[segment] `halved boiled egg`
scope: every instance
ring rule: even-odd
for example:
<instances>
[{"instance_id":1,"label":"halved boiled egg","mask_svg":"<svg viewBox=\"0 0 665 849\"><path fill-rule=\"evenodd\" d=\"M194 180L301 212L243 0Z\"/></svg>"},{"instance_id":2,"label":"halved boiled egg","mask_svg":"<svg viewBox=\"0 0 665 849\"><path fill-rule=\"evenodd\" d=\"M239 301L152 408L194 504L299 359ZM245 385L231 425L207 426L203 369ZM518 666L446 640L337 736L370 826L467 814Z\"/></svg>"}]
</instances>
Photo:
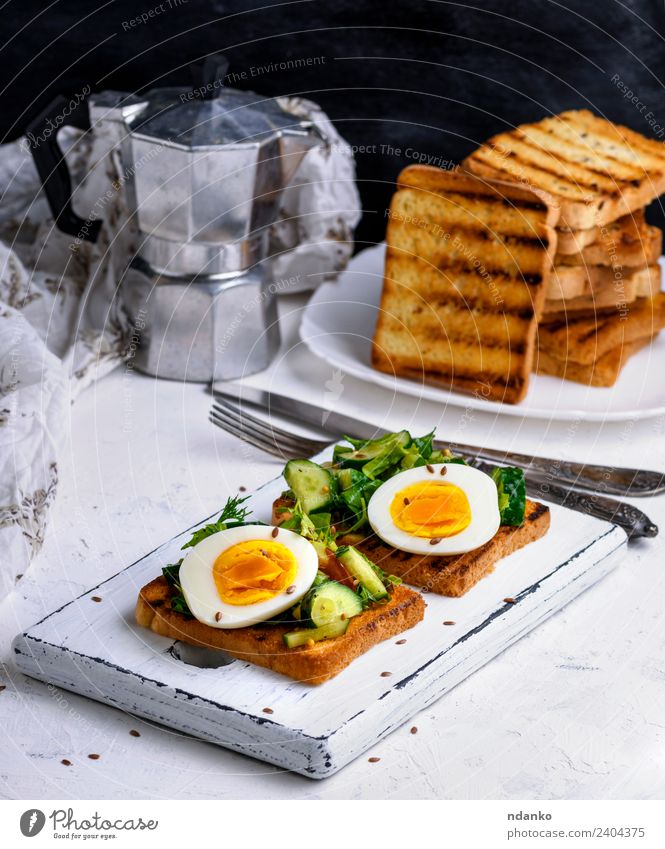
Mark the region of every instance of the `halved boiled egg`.
<instances>
[{"instance_id":1,"label":"halved boiled egg","mask_svg":"<svg viewBox=\"0 0 665 849\"><path fill-rule=\"evenodd\" d=\"M218 532L204 539L191 549L184 558L179 571L179 582L192 615L201 622L216 628L229 629L244 627L265 621L293 606L311 587L318 569L318 557L315 549L311 543L292 531L279 527L276 537L274 526L247 525Z\"/></svg>"},{"instance_id":2,"label":"halved boiled egg","mask_svg":"<svg viewBox=\"0 0 665 849\"><path fill-rule=\"evenodd\" d=\"M499 529L500 517L496 485L490 476L469 466L451 463L424 467L417 467L399 473L380 486L369 501L368 518L374 533L386 543L403 551L428 555L451 555L464 553L480 547L491 539Z\"/></svg>"}]
</instances>

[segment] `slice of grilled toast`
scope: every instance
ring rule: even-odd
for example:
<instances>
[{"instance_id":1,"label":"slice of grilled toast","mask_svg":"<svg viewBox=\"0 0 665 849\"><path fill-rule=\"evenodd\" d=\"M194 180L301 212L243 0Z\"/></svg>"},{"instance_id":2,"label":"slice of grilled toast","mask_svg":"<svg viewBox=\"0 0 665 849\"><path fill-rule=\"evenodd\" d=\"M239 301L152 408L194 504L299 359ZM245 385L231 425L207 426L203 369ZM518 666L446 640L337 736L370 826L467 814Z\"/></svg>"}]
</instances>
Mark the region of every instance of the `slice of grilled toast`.
<instances>
[{"instance_id":1,"label":"slice of grilled toast","mask_svg":"<svg viewBox=\"0 0 665 849\"><path fill-rule=\"evenodd\" d=\"M492 540L476 550L464 554L451 556L438 556L414 554L394 549L373 534L361 541L353 540L354 545L384 571L399 576L405 581L424 590L447 596L456 597L462 596L481 579L493 571L498 561L546 534L550 523L550 512L547 506L537 502L527 501L525 522L519 527L502 526Z\"/></svg>"},{"instance_id":2,"label":"slice of grilled toast","mask_svg":"<svg viewBox=\"0 0 665 849\"><path fill-rule=\"evenodd\" d=\"M557 229L557 256L564 255L576 254L593 245L597 246L601 243L612 242L620 246L628 246L635 242L639 243L643 238L644 229L646 225L643 208L621 217L602 226L596 226L581 230Z\"/></svg>"},{"instance_id":3,"label":"slice of grilled toast","mask_svg":"<svg viewBox=\"0 0 665 849\"><path fill-rule=\"evenodd\" d=\"M643 207L665 191L665 143L649 139L634 131L596 116L588 110L564 112L532 124L526 124L495 136L476 150L464 161L463 166L477 175L487 179L511 180L546 191L556 198L560 206L560 227L577 230L600 226Z\"/></svg>"},{"instance_id":4,"label":"slice of grilled toast","mask_svg":"<svg viewBox=\"0 0 665 849\"><path fill-rule=\"evenodd\" d=\"M635 268L656 263L662 254L662 231L657 227L644 224L639 239L626 239L622 238L618 240L613 237L602 235L599 239L576 253L562 254L559 250L554 262L555 266L595 266L628 267ZM600 228L602 232L606 228Z\"/></svg>"},{"instance_id":5,"label":"slice of grilled toast","mask_svg":"<svg viewBox=\"0 0 665 849\"><path fill-rule=\"evenodd\" d=\"M540 326L538 334L539 363L555 361L562 363L572 362L588 366L610 351L639 340L650 339L665 327L665 293L658 293L655 297L640 299L629 305L622 314L616 313L604 316L563 320ZM542 357L543 353L548 356L545 361Z\"/></svg>"},{"instance_id":6,"label":"slice of grilled toast","mask_svg":"<svg viewBox=\"0 0 665 849\"><path fill-rule=\"evenodd\" d=\"M538 373L557 377L591 386L602 387L610 387L615 384L624 365L632 355L648 345L653 337L647 337L642 339L629 342L611 349L591 363L587 364L576 363L571 360L563 361L557 359L542 351L538 353L536 366Z\"/></svg>"},{"instance_id":7,"label":"slice of grilled toast","mask_svg":"<svg viewBox=\"0 0 665 849\"><path fill-rule=\"evenodd\" d=\"M388 639L414 626L423 619L425 604L420 594L404 586L395 586L388 603L377 604L350 620L346 633L342 636L291 649L284 646L283 635L294 628L284 625L263 625L234 629L220 629L211 627L171 609L172 587L161 575L141 589L135 613L138 624L172 640L178 640L197 646L222 650L236 658L267 668L301 682L314 685L323 683L338 674L355 659L383 640Z\"/></svg>"},{"instance_id":8,"label":"slice of grilled toast","mask_svg":"<svg viewBox=\"0 0 665 849\"><path fill-rule=\"evenodd\" d=\"M657 263L640 269L620 268L613 269L606 266L575 266L555 268L548 289L547 297L543 309L543 320L547 320L547 314L576 304L584 308L593 308L594 303L601 304L624 303L632 301L639 297L651 297L661 290L661 269Z\"/></svg>"},{"instance_id":9,"label":"slice of grilled toast","mask_svg":"<svg viewBox=\"0 0 665 849\"><path fill-rule=\"evenodd\" d=\"M372 351L373 366L386 373L415 378L514 404L526 394L535 348L536 325L542 309L556 244L554 229L558 214L548 195L508 184L490 183L471 176L424 166L410 166L401 173L391 205L387 230L387 250L383 291Z\"/></svg>"},{"instance_id":10,"label":"slice of grilled toast","mask_svg":"<svg viewBox=\"0 0 665 849\"><path fill-rule=\"evenodd\" d=\"M483 577L491 572L499 560L546 534L550 523L550 512L548 506L527 499L525 521L520 527L502 526L494 537L482 547L462 555L445 556L420 555L398 550L386 544L373 534L365 537L356 534L339 538L340 544L352 544L360 550L374 563L387 573L396 575L414 586L447 596L462 596ZM272 523L277 525L289 518L289 508L293 508L293 500L287 497L280 497L273 502Z\"/></svg>"}]
</instances>

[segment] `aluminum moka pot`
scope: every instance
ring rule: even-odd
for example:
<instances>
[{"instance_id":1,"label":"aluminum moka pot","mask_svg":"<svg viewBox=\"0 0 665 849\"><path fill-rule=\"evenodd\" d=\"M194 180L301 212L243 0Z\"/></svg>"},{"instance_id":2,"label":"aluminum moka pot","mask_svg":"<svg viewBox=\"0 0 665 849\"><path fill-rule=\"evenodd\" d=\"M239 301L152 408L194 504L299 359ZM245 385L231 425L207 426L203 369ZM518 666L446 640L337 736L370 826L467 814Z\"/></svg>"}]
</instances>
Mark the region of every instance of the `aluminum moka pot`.
<instances>
[{"instance_id":1,"label":"aluminum moka pot","mask_svg":"<svg viewBox=\"0 0 665 849\"><path fill-rule=\"evenodd\" d=\"M124 173L121 181L137 236L137 251L129 261L119 291L138 343L134 362L139 369L159 377L199 381L229 380L265 369L280 345L275 302L279 285L272 279L268 247L269 229L277 215L280 195L308 150L323 141L313 125L284 110L276 100L220 86L226 67L208 62L199 88L155 89L142 96L116 92L97 93L70 112L67 123L116 138ZM48 138L31 148L58 228L80 240L96 241L102 222L82 220L72 209L71 184L65 161L53 137L42 131L55 114L62 116L61 97L31 125L29 138Z\"/></svg>"}]
</instances>

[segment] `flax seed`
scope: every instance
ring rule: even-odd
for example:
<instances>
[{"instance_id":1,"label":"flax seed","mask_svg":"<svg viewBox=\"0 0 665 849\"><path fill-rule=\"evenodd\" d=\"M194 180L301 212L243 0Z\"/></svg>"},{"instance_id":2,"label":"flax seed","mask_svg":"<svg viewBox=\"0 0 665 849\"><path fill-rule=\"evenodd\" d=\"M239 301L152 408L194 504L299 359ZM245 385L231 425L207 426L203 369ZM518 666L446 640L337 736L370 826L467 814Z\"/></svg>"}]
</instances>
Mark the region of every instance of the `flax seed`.
<instances>
[{"instance_id":1,"label":"flax seed","mask_svg":"<svg viewBox=\"0 0 665 849\"><path fill-rule=\"evenodd\" d=\"M442 541L442 538L434 537L436 538L431 538L429 542L431 546L432 545L436 545Z\"/></svg>"},{"instance_id":2,"label":"flax seed","mask_svg":"<svg viewBox=\"0 0 665 849\"><path fill-rule=\"evenodd\" d=\"M129 732L130 736L137 737L137 738L141 736L141 735L139 731L135 729L131 729Z\"/></svg>"},{"instance_id":3,"label":"flax seed","mask_svg":"<svg viewBox=\"0 0 665 849\"><path fill-rule=\"evenodd\" d=\"M410 505L411 502L409 498L405 497L404 496L403 502L404 500L404 505L406 506Z\"/></svg>"},{"instance_id":4,"label":"flax seed","mask_svg":"<svg viewBox=\"0 0 665 849\"><path fill-rule=\"evenodd\" d=\"M271 534L272 538L276 538L277 537L279 533L279 529L278 527L274 527Z\"/></svg>"},{"instance_id":5,"label":"flax seed","mask_svg":"<svg viewBox=\"0 0 665 849\"><path fill-rule=\"evenodd\" d=\"M293 584L288 587L285 589L286 594L292 594L295 592L296 588L297 587Z\"/></svg>"},{"instance_id":6,"label":"flax seed","mask_svg":"<svg viewBox=\"0 0 665 849\"><path fill-rule=\"evenodd\" d=\"M416 726L412 726L410 730L410 733L414 735L418 733L418 729Z\"/></svg>"},{"instance_id":7,"label":"flax seed","mask_svg":"<svg viewBox=\"0 0 665 849\"><path fill-rule=\"evenodd\" d=\"M244 486L240 486L239 489L240 492L244 492L246 491L246 487Z\"/></svg>"},{"instance_id":8,"label":"flax seed","mask_svg":"<svg viewBox=\"0 0 665 849\"><path fill-rule=\"evenodd\" d=\"M396 645L402 645L406 643L408 641L405 639L401 639L397 641L396 640Z\"/></svg>"},{"instance_id":9,"label":"flax seed","mask_svg":"<svg viewBox=\"0 0 665 849\"><path fill-rule=\"evenodd\" d=\"M71 766L72 764L72 762L70 760L66 759L62 759L61 762L61 764L67 766Z\"/></svg>"},{"instance_id":10,"label":"flax seed","mask_svg":"<svg viewBox=\"0 0 665 849\"><path fill-rule=\"evenodd\" d=\"M515 604L516 602L515 598L511 597L507 597L503 599L504 602L510 604Z\"/></svg>"},{"instance_id":11,"label":"flax seed","mask_svg":"<svg viewBox=\"0 0 665 849\"><path fill-rule=\"evenodd\" d=\"M381 759L378 757L371 757L367 759L369 763L378 763Z\"/></svg>"},{"instance_id":12,"label":"flax seed","mask_svg":"<svg viewBox=\"0 0 665 849\"><path fill-rule=\"evenodd\" d=\"M381 677L389 677L393 674L389 671L383 671L385 672L381 672Z\"/></svg>"},{"instance_id":13,"label":"flax seed","mask_svg":"<svg viewBox=\"0 0 665 849\"><path fill-rule=\"evenodd\" d=\"M440 475L444 477L447 473L447 466L443 465L440 471Z\"/></svg>"},{"instance_id":14,"label":"flax seed","mask_svg":"<svg viewBox=\"0 0 665 849\"><path fill-rule=\"evenodd\" d=\"M88 758L92 760L96 760L100 759L101 756L98 754L94 753L88 755Z\"/></svg>"},{"instance_id":15,"label":"flax seed","mask_svg":"<svg viewBox=\"0 0 665 849\"><path fill-rule=\"evenodd\" d=\"M218 622L222 619L222 613L219 611L215 613L215 621Z\"/></svg>"},{"instance_id":16,"label":"flax seed","mask_svg":"<svg viewBox=\"0 0 665 849\"><path fill-rule=\"evenodd\" d=\"M446 626L452 626L456 624L456 622L452 620L446 620L442 623Z\"/></svg>"},{"instance_id":17,"label":"flax seed","mask_svg":"<svg viewBox=\"0 0 665 849\"><path fill-rule=\"evenodd\" d=\"M274 711L272 708L268 707L265 708L263 708L263 713L268 714L273 714L274 712Z\"/></svg>"},{"instance_id":18,"label":"flax seed","mask_svg":"<svg viewBox=\"0 0 665 849\"><path fill-rule=\"evenodd\" d=\"M6 685L0 685L0 692L2 692L6 689Z\"/></svg>"},{"instance_id":19,"label":"flax seed","mask_svg":"<svg viewBox=\"0 0 665 849\"><path fill-rule=\"evenodd\" d=\"M342 612L340 616L340 618L343 622L344 621L348 618L347 617L346 613Z\"/></svg>"},{"instance_id":20,"label":"flax seed","mask_svg":"<svg viewBox=\"0 0 665 849\"><path fill-rule=\"evenodd\" d=\"M98 596L94 596L90 599L94 602L98 603L102 601L102 598Z\"/></svg>"},{"instance_id":21,"label":"flax seed","mask_svg":"<svg viewBox=\"0 0 665 849\"><path fill-rule=\"evenodd\" d=\"M434 468L431 464L427 464L426 467L427 471L430 473L434 473Z\"/></svg>"}]
</instances>

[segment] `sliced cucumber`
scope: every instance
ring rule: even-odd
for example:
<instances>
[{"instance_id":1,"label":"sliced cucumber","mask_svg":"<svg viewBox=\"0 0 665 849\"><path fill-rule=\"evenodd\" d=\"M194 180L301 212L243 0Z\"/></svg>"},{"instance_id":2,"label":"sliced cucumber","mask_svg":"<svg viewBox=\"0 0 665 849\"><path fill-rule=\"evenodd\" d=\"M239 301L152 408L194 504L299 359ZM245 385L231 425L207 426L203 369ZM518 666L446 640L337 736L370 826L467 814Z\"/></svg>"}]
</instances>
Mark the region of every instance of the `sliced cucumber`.
<instances>
[{"instance_id":1,"label":"sliced cucumber","mask_svg":"<svg viewBox=\"0 0 665 849\"><path fill-rule=\"evenodd\" d=\"M296 648L308 644L309 641L317 642L326 639L330 639L344 635L349 625L349 620L341 620L341 619L314 629L304 629L284 634L283 640L288 648Z\"/></svg>"},{"instance_id":2,"label":"sliced cucumber","mask_svg":"<svg viewBox=\"0 0 665 849\"><path fill-rule=\"evenodd\" d=\"M305 512L309 513L322 510L329 506L333 503L337 486L335 477L326 469L307 459L294 459L287 463L284 470L284 476L290 488L301 504Z\"/></svg>"},{"instance_id":3,"label":"sliced cucumber","mask_svg":"<svg viewBox=\"0 0 665 849\"><path fill-rule=\"evenodd\" d=\"M336 555L349 572L372 596L376 600L387 597L389 593L370 562L363 554L350 545L346 550L338 549Z\"/></svg>"},{"instance_id":4,"label":"sliced cucumber","mask_svg":"<svg viewBox=\"0 0 665 849\"><path fill-rule=\"evenodd\" d=\"M378 439L368 441L353 449L345 449L337 445L334 454L335 461L346 468L361 469L366 476L374 477L402 459L405 449L411 444L412 438L408 431L400 431L400 432L388 434Z\"/></svg>"},{"instance_id":5,"label":"sliced cucumber","mask_svg":"<svg viewBox=\"0 0 665 849\"><path fill-rule=\"evenodd\" d=\"M339 485L339 489L342 491L349 489L354 485L354 474L359 474L354 469L348 468L343 468L337 471L337 480Z\"/></svg>"},{"instance_id":6,"label":"sliced cucumber","mask_svg":"<svg viewBox=\"0 0 665 849\"><path fill-rule=\"evenodd\" d=\"M328 581L309 590L301 603L301 620L309 620L313 627L319 627L333 622L351 618L363 611L362 603L357 593L345 586L334 581Z\"/></svg>"}]
</instances>

